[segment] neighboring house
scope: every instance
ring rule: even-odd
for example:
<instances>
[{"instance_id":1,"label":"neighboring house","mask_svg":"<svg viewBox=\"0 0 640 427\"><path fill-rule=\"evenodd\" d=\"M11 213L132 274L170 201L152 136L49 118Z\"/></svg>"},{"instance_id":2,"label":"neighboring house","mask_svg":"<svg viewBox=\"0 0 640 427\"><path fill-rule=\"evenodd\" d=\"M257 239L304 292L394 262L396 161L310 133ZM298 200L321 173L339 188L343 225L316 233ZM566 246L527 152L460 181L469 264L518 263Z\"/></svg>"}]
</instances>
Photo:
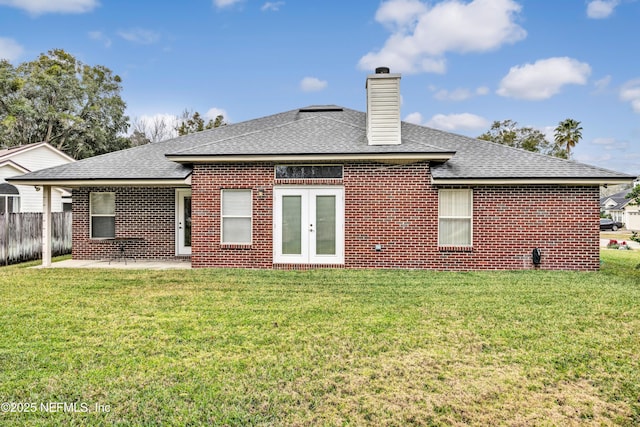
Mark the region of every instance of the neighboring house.
<instances>
[{"instance_id":1,"label":"neighboring house","mask_svg":"<svg viewBox=\"0 0 640 427\"><path fill-rule=\"evenodd\" d=\"M192 267L299 268L405 268L465 270L534 268L533 249L541 249L540 269L598 270L599 266L599 185L629 183L634 177L628 175L411 124L400 121L400 76L383 68L367 78L367 113L336 106L311 106L96 157L11 179L12 184L73 187L73 257L77 259L102 259L113 255L114 246L108 243L113 237L142 239L129 242L127 251L139 258L156 259L190 255Z\"/></svg>"},{"instance_id":2,"label":"neighboring house","mask_svg":"<svg viewBox=\"0 0 640 427\"><path fill-rule=\"evenodd\" d=\"M623 223L628 230L640 231L640 206L633 204L632 199L625 197L630 193L631 189L628 189L600 199L601 212L606 215L610 215L613 220Z\"/></svg>"},{"instance_id":3,"label":"neighboring house","mask_svg":"<svg viewBox=\"0 0 640 427\"><path fill-rule=\"evenodd\" d=\"M25 186L19 185L15 186L6 182L6 178L13 177L19 174L25 174L31 172L74 162L74 159L47 143L42 142L2 149L0 149L0 214L7 212L43 212L43 196L39 186ZM52 195L52 211L63 211L68 203L67 209L71 210L71 194L63 188L56 188Z\"/></svg>"}]
</instances>

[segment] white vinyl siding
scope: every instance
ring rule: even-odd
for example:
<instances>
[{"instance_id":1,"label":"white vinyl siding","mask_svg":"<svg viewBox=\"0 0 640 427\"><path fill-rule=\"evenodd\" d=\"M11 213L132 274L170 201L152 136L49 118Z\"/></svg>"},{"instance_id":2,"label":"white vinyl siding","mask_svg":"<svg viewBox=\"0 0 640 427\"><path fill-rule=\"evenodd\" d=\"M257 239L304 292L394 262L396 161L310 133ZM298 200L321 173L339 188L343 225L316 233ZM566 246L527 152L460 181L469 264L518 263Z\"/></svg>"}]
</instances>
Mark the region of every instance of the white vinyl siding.
<instances>
[{"instance_id":1,"label":"white vinyl siding","mask_svg":"<svg viewBox=\"0 0 640 427\"><path fill-rule=\"evenodd\" d=\"M439 192L439 246L472 246L473 224L473 193L471 189L441 189Z\"/></svg>"},{"instance_id":2,"label":"white vinyl siding","mask_svg":"<svg viewBox=\"0 0 640 427\"><path fill-rule=\"evenodd\" d=\"M114 238L115 236L115 193L111 192L92 192L90 195L90 237L95 239Z\"/></svg>"},{"instance_id":3,"label":"white vinyl siding","mask_svg":"<svg viewBox=\"0 0 640 427\"><path fill-rule=\"evenodd\" d=\"M73 162L71 158L51 147L46 145L41 145L32 149L21 151L10 157L12 161L30 171L34 171L61 165Z\"/></svg>"},{"instance_id":4,"label":"white vinyl siding","mask_svg":"<svg viewBox=\"0 0 640 427\"><path fill-rule=\"evenodd\" d=\"M401 139L400 128L401 124L400 115L400 77L396 74L377 74L368 78L367 83L367 136L369 145L397 145L401 143Z\"/></svg>"},{"instance_id":5,"label":"white vinyl siding","mask_svg":"<svg viewBox=\"0 0 640 427\"><path fill-rule=\"evenodd\" d=\"M230 190L222 190L221 217L221 243L226 244L251 244L252 240L252 190Z\"/></svg>"}]
</instances>

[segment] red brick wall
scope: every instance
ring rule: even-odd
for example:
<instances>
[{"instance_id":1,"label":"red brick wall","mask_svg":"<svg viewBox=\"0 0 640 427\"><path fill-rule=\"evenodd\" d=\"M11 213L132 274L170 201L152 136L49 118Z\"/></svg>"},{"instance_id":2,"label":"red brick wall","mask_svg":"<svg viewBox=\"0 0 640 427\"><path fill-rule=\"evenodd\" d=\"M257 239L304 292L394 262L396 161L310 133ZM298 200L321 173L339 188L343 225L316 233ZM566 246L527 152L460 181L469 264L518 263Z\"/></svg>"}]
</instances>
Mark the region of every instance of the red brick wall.
<instances>
[{"instance_id":1,"label":"red brick wall","mask_svg":"<svg viewBox=\"0 0 640 427\"><path fill-rule=\"evenodd\" d=\"M194 165L192 179L192 267L232 267L271 268L273 259L272 242L272 226L274 170L273 164L253 164L207 165ZM251 189L253 201L252 245L221 245L220 221L221 211L221 189Z\"/></svg>"},{"instance_id":2,"label":"red brick wall","mask_svg":"<svg viewBox=\"0 0 640 427\"><path fill-rule=\"evenodd\" d=\"M438 190L432 187L428 163L405 165L388 165L362 162L345 165L343 180L322 180L317 184L345 186L345 268L414 268L464 270L487 269L532 269L531 252L536 247L542 250L542 269L598 270L599 265L599 187L551 186L480 186L474 188L473 249L438 248ZM273 163L251 164L195 165L192 177L192 267L228 267L273 268L273 185L302 184L298 181L275 180ZM129 188L89 189L74 190L74 233L73 256L78 259L103 258L109 256L112 246L89 239L88 195L90 191L116 191L116 235L143 237L145 241L135 247L135 254L142 258L167 258L175 255L175 188ZM220 197L222 189L251 189L253 200L252 245L220 245ZM309 268L297 265L277 265L276 268ZM375 251L375 244L383 245L381 251Z\"/></svg>"},{"instance_id":3,"label":"red brick wall","mask_svg":"<svg viewBox=\"0 0 640 427\"><path fill-rule=\"evenodd\" d=\"M345 169L346 267L423 268L450 270L503 269L533 269L531 254L534 247L542 250L541 269L562 269L597 270L599 266L599 187L537 186L473 187L473 249L438 248L438 189L431 187L428 165L423 163L399 167L364 164L348 165ZM381 244L384 249L378 253L374 250L376 244Z\"/></svg>"},{"instance_id":4,"label":"red brick wall","mask_svg":"<svg viewBox=\"0 0 640 427\"><path fill-rule=\"evenodd\" d=\"M317 184L345 185L345 268L422 268L464 270L485 269L532 269L531 252L536 246L542 250L541 269L595 270L599 267L598 187L530 186L474 187L473 249L438 248L438 191L431 186L428 162L402 166L371 163L345 164L343 180L323 180ZM255 164L195 165L192 177L193 207L193 244L192 266L197 267L219 266L227 267L273 268L272 236L273 185L301 184L297 181L274 180L273 163ZM220 190L234 188L253 189L253 241L252 245L226 246L220 245ZM309 266L277 265L276 268L304 268ZM381 251L375 251L375 244L383 245Z\"/></svg>"},{"instance_id":5,"label":"red brick wall","mask_svg":"<svg viewBox=\"0 0 640 427\"><path fill-rule=\"evenodd\" d=\"M73 190L73 236L72 255L74 259L103 259L111 257L115 252L114 244L94 239L90 239L89 194L94 191L105 192L115 192L116 207L115 228L117 237L142 237L142 242L128 243L126 248L129 253L137 258L146 259L163 259L175 257L175 188L106 187L96 188L82 188Z\"/></svg>"}]
</instances>

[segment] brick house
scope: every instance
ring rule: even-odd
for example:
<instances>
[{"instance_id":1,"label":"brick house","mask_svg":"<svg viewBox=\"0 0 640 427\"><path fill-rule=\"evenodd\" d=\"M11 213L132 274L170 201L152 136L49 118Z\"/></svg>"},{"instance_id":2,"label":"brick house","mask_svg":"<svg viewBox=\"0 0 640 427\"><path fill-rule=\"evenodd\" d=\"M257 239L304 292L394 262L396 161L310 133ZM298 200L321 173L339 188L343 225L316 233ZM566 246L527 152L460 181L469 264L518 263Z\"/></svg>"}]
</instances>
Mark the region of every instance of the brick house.
<instances>
[{"instance_id":1,"label":"brick house","mask_svg":"<svg viewBox=\"0 0 640 427\"><path fill-rule=\"evenodd\" d=\"M296 268L333 267L358 268L407 268L463 270L540 268L547 269L597 270L599 265L599 185L631 182L632 176L407 123L400 121L400 76L382 68L366 78L367 113L331 105L307 107L108 154L14 178L12 182L44 187L61 186L73 188L73 257L77 259L99 259L111 256L113 238L134 238L126 250L138 258L155 259L189 256L193 267ZM535 248L541 250L539 262L532 255Z\"/></svg>"}]
</instances>

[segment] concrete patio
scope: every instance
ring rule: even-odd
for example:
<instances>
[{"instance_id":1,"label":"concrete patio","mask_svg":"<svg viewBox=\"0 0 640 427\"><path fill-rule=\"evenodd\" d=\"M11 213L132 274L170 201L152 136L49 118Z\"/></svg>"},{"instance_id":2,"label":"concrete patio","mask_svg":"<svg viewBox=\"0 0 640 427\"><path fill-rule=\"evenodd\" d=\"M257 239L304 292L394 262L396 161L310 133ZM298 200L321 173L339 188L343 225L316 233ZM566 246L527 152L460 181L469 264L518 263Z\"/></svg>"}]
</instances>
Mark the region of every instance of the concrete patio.
<instances>
[{"instance_id":1,"label":"concrete patio","mask_svg":"<svg viewBox=\"0 0 640 427\"><path fill-rule=\"evenodd\" d=\"M152 261L146 260L140 260L134 261L129 259L125 262L121 260L115 260L110 262L107 260L76 260L70 259L52 263L50 268L93 268L116 269L133 269L156 270L179 269L191 269L191 264L190 259L186 258L184 259L156 260ZM32 268L43 268L41 265Z\"/></svg>"}]
</instances>

